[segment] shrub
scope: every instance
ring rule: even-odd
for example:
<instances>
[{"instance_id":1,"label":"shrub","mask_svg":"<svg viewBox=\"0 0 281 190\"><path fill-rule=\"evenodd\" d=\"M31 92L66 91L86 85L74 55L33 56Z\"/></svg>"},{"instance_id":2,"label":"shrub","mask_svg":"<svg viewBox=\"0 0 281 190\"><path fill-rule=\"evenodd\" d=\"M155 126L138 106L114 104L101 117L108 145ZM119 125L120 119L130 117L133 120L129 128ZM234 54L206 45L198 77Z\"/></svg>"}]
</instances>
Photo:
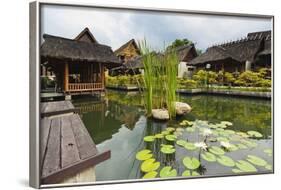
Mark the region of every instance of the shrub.
<instances>
[{"instance_id":1,"label":"shrub","mask_svg":"<svg viewBox=\"0 0 281 190\"><path fill-rule=\"evenodd\" d=\"M179 88L186 89L190 89L199 87L198 86L198 82L194 80L188 79L178 78L177 81L178 79L178 84Z\"/></svg>"},{"instance_id":2,"label":"shrub","mask_svg":"<svg viewBox=\"0 0 281 190\"><path fill-rule=\"evenodd\" d=\"M260 79L260 77L258 73L250 71L246 71L242 73L238 76L238 79L234 82L236 85L243 86L255 86L255 85Z\"/></svg>"},{"instance_id":3,"label":"shrub","mask_svg":"<svg viewBox=\"0 0 281 190\"><path fill-rule=\"evenodd\" d=\"M198 81L198 84L202 86L205 85L207 78L208 75L208 82L209 84L213 84L217 83L218 74L212 71L208 71L208 72L204 70L199 70L194 76L193 74L193 78L197 83Z\"/></svg>"}]
</instances>

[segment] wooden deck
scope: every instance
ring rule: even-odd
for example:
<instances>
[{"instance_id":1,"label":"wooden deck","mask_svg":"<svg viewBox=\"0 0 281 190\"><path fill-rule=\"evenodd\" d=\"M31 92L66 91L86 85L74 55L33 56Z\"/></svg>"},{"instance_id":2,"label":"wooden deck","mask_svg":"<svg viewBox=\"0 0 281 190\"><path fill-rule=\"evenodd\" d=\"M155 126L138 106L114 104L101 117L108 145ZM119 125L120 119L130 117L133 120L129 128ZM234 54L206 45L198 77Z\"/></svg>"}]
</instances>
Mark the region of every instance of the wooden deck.
<instances>
[{"instance_id":1,"label":"wooden deck","mask_svg":"<svg viewBox=\"0 0 281 190\"><path fill-rule=\"evenodd\" d=\"M71 101L56 101L52 102L45 102L41 103L41 112L40 112L42 117L44 117L56 115L68 113L74 113L76 110Z\"/></svg>"},{"instance_id":2,"label":"wooden deck","mask_svg":"<svg viewBox=\"0 0 281 190\"><path fill-rule=\"evenodd\" d=\"M93 166L101 162L110 158L110 151L99 153L92 139L78 114L71 112L70 114L56 115L56 117L43 117L41 120L40 140L41 139L40 149L41 171L41 180L42 184L46 184L59 183L78 174L79 172L84 171ZM40 109L48 112L52 111L61 113L63 111L56 108L64 108L63 110L70 110L75 108L69 101L63 101L61 102L51 102L47 104L42 104L47 107Z\"/></svg>"}]
</instances>

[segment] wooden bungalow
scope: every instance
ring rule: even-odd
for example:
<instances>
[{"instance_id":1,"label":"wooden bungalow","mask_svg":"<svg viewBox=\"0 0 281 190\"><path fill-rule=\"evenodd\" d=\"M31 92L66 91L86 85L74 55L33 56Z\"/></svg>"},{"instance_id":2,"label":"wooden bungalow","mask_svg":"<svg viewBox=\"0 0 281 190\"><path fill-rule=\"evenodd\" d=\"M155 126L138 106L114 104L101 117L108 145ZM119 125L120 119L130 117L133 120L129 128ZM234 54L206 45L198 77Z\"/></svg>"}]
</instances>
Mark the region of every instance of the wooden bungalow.
<instances>
[{"instance_id":1,"label":"wooden bungalow","mask_svg":"<svg viewBox=\"0 0 281 190\"><path fill-rule=\"evenodd\" d=\"M133 59L135 57L140 55L140 50L137 44L134 39L132 39L128 41L128 42L124 44L116 50L114 52L115 55L119 58L122 63L126 64L128 60Z\"/></svg>"},{"instance_id":2,"label":"wooden bungalow","mask_svg":"<svg viewBox=\"0 0 281 190\"><path fill-rule=\"evenodd\" d=\"M103 45L98 43L87 27L74 39L70 39L44 34L43 36L44 42L41 47L41 62L48 66L55 74L57 82L58 88L62 92L69 94L91 93L95 91L103 91L105 88L105 68L109 69L120 66L121 64L117 57L114 54L110 46Z\"/></svg>"},{"instance_id":3,"label":"wooden bungalow","mask_svg":"<svg viewBox=\"0 0 281 190\"><path fill-rule=\"evenodd\" d=\"M221 70L228 72L242 72L248 70L256 70L263 67L271 68L271 31L262 31L258 32L250 33L243 39L222 44L213 46L207 49L206 52L194 59L187 63L188 66L195 66L197 70L200 69L205 69L207 64L210 64L211 66L210 70L217 72Z\"/></svg>"}]
</instances>

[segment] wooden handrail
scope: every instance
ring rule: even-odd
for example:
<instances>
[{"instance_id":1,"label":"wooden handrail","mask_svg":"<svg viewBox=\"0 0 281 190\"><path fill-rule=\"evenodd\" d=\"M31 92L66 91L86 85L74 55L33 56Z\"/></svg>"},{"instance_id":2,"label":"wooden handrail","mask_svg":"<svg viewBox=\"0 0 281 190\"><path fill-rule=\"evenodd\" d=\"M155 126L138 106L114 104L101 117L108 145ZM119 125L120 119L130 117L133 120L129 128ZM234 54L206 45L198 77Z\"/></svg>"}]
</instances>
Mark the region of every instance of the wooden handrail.
<instances>
[{"instance_id":1,"label":"wooden handrail","mask_svg":"<svg viewBox=\"0 0 281 190\"><path fill-rule=\"evenodd\" d=\"M69 92L78 91L86 91L101 90L104 88L102 83L69 83L68 86L68 90Z\"/></svg>"}]
</instances>

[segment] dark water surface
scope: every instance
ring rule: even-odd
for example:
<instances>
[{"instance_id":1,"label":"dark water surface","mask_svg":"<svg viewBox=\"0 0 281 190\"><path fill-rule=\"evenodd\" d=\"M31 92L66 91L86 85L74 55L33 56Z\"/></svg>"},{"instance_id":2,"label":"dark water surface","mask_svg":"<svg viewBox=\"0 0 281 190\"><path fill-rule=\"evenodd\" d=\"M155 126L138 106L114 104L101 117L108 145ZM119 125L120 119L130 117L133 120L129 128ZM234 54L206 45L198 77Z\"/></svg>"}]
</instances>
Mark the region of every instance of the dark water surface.
<instances>
[{"instance_id":1,"label":"dark water surface","mask_svg":"<svg viewBox=\"0 0 281 190\"><path fill-rule=\"evenodd\" d=\"M229 121L234 124L227 129L245 132L252 130L260 132L264 136L258 140L254 140L258 145L258 147L230 152L226 154L235 160L244 159L249 154L255 155L261 157L271 165L273 157L268 155L262 151L268 148L272 148L271 109L271 101L267 100L204 95L184 96L179 97L180 101L190 104L192 108L192 112L175 120L164 123L152 121L144 116L144 111L142 106L142 100L139 94L135 92L125 93L126 92L107 91L105 100L101 102L93 98L85 98L73 101L76 108L79 108L81 117L94 141L97 144L100 151L111 150L111 158L96 166L96 173L97 181L112 180L139 179L143 175L140 170L140 161L136 160L135 156L138 151L147 148L153 150L154 157L161 163L161 167L166 165L170 165L177 170L179 177L185 169L182 160L185 156L192 156L198 158L201 163L201 167L196 171L202 175L226 175L233 174L231 168L223 166L217 163L210 163L200 158L200 151L189 151L176 145L176 153L168 156L160 152L160 142L147 143L143 142L143 137L149 135L153 135L162 131L167 127L180 127L178 124L183 120L187 120L191 121L198 120L202 120L214 123L218 123L221 121ZM190 134L184 132L180 139L188 139L197 142L202 140L198 133ZM263 167L256 167L259 172L269 171Z\"/></svg>"}]
</instances>

